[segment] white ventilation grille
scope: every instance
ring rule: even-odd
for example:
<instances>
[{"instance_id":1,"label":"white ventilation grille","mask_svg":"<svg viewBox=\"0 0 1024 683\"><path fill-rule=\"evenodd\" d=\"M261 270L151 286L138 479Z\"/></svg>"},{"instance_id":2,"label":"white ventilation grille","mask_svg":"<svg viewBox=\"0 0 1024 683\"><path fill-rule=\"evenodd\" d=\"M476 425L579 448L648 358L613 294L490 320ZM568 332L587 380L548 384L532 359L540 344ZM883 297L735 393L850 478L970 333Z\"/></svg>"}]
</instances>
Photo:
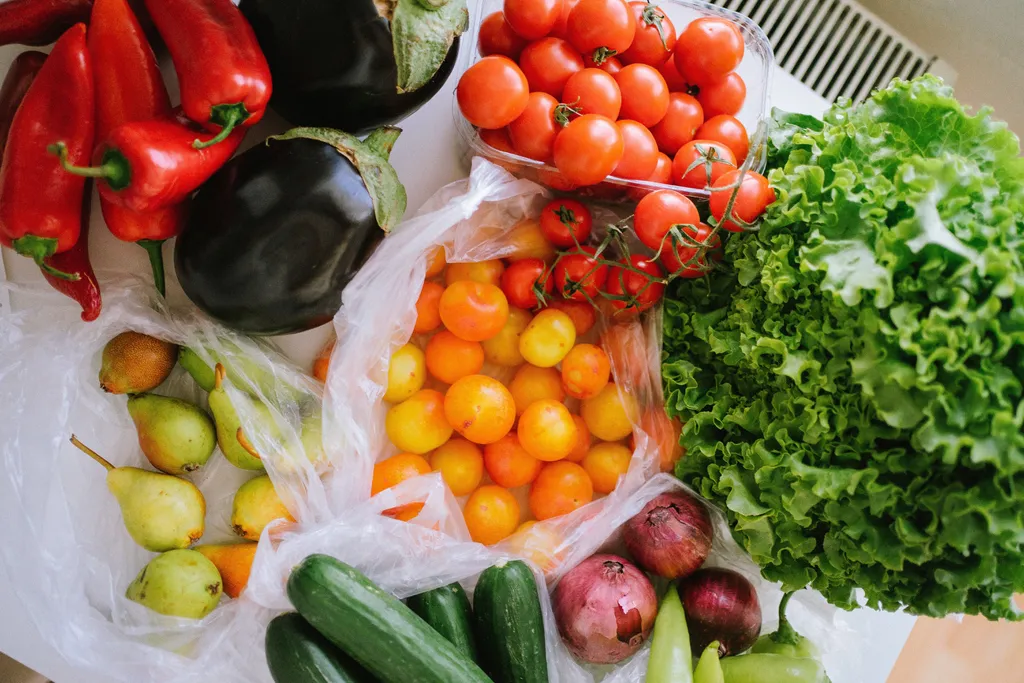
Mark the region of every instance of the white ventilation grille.
<instances>
[{"instance_id":1,"label":"white ventilation grille","mask_svg":"<svg viewBox=\"0 0 1024 683\"><path fill-rule=\"evenodd\" d=\"M926 53L863 7L849 0L710 0L715 4L744 14L760 25L771 42L779 66L807 85L831 103L842 95L858 102L867 97L874 89L886 86L895 77L912 78L928 71L936 61L935 57Z\"/></svg>"}]
</instances>

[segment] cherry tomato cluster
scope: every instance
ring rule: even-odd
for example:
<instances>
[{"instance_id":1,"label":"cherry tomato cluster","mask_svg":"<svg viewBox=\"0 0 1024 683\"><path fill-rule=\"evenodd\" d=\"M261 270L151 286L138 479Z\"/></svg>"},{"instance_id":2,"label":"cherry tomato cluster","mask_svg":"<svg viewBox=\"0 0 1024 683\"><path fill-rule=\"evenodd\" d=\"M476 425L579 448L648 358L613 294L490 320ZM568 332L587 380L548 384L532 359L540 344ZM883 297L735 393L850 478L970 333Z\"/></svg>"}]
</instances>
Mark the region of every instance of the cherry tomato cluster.
<instances>
[{"instance_id":1,"label":"cherry tomato cluster","mask_svg":"<svg viewBox=\"0 0 1024 683\"><path fill-rule=\"evenodd\" d=\"M712 16L695 19L678 35L671 19L656 5L640 0L505 0L504 9L483 20L479 36L480 59L464 73L456 94L463 116L479 130L481 139L495 149L554 165L559 172L543 179L547 184L565 190L597 184L609 177L704 188L747 157L750 141L743 125L735 116L746 98L746 85L735 69L744 57L744 38L734 21Z\"/></svg>"},{"instance_id":2,"label":"cherry tomato cluster","mask_svg":"<svg viewBox=\"0 0 1024 683\"><path fill-rule=\"evenodd\" d=\"M374 466L372 496L411 477L438 470L455 496L465 496L464 516L473 540L493 545L513 534L527 518L543 520L568 513L613 490L629 466L633 451L624 441L631 436L638 409L634 399L619 390L612 378L609 354L603 344L582 341L596 324L596 308L573 293L565 297L552 293L556 286L568 294L583 265L551 269L556 247L577 249L590 235L592 219L585 205L565 201L538 219L525 220L510 233L517 256L502 260L447 264L442 247L429 253L426 278L417 303L414 339L391 354L384 400L388 405L385 430L397 453ZM407 521L420 513L421 503L388 510L387 515ZM514 490L524 488L529 514L522 512Z\"/></svg>"}]
</instances>

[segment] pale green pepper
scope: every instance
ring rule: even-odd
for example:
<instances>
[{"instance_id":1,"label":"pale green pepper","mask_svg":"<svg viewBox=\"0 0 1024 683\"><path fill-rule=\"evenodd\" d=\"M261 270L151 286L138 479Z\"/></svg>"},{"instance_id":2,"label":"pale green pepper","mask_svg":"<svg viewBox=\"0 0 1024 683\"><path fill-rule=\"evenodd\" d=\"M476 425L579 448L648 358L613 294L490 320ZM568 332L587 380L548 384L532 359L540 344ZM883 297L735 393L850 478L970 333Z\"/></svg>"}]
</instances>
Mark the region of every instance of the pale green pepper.
<instances>
[{"instance_id":1,"label":"pale green pepper","mask_svg":"<svg viewBox=\"0 0 1024 683\"><path fill-rule=\"evenodd\" d=\"M645 683L693 683L691 646L685 613L675 584L671 584L659 607L652 636L650 656Z\"/></svg>"},{"instance_id":2,"label":"pale green pepper","mask_svg":"<svg viewBox=\"0 0 1024 683\"><path fill-rule=\"evenodd\" d=\"M694 683L725 683L724 675L719 657L719 651L720 643L717 641L712 641L704 651L699 660L693 676Z\"/></svg>"}]
</instances>

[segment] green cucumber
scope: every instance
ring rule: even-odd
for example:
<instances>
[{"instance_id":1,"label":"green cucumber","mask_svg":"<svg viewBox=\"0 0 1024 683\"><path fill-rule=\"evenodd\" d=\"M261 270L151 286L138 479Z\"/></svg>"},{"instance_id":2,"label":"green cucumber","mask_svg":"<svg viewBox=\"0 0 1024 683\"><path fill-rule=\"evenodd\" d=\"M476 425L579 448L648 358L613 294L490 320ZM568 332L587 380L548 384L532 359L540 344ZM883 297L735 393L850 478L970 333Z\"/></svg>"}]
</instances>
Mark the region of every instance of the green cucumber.
<instances>
[{"instance_id":1,"label":"green cucumber","mask_svg":"<svg viewBox=\"0 0 1024 683\"><path fill-rule=\"evenodd\" d=\"M477 649L472 627L472 610L468 596L458 582L407 598L406 605L457 648L473 660L477 662Z\"/></svg>"},{"instance_id":2,"label":"green cucumber","mask_svg":"<svg viewBox=\"0 0 1024 683\"><path fill-rule=\"evenodd\" d=\"M373 583L359 571L333 558L323 555L311 555L292 571L287 587L289 598L300 614L325 637L352 657L384 683L492 683L477 665L400 601Z\"/></svg>"},{"instance_id":3,"label":"green cucumber","mask_svg":"<svg viewBox=\"0 0 1024 683\"><path fill-rule=\"evenodd\" d=\"M328 641L297 613L287 613L274 618L268 626L265 640L268 665L275 683L376 683L375 679L358 664Z\"/></svg>"},{"instance_id":4,"label":"green cucumber","mask_svg":"<svg viewBox=\"0 0 1024 683\"><path fill-rule=\"evenodd\" d=\"M474 607L478 647L481 663L496 683L547 683L548 679L544 625L537 585L533 573L524 562L516 560L493 565L481 574L474 595Z\"/></svg>"}]
</instances>

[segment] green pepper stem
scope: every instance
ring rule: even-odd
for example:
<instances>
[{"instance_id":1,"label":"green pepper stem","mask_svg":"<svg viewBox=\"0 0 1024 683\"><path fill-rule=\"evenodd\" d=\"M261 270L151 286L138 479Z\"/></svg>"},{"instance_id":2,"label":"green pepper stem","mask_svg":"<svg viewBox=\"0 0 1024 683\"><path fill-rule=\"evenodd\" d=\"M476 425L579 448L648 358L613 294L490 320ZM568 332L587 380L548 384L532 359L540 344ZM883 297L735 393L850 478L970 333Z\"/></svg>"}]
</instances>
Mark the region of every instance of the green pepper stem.
<instances>
[{"instance_id":1,"label":"green pepper stem","mask_svg":"<svg viewBox=\"0 0 1024 683\"><path fill-rule=\"evenodd\" d=\"M242 105L237 105L225 109L222 116L215 115L211 117L211 121L219 118L222 124L222 128L216 136L205 142L197 138L193 143L193 148L198 149L204 149L219 143L225 140L230 136L237 125L245 120L247 116Z\"/></svg>"},{"instance_id":2,"label":"green pepper stem","mask_svg":"<svg viewBox=\"0 0 1024 683\"><path fill-rule=\"evenodd\" d=\"M165 272L162 248L164 240L145 240L140 240L136 243L148 252L150 262L153 273L154 283L156 288L161 296L166 296L165 285Z\"/></svg>"},{"instance_id":3,"label":"green pepper stem","mask_svg":"<svg viewBox=\"0 0 1024 683\"><path fill-rule=\"evenodd\" d=\"M67 273L51 266L45 260L55 254L58 246L58 240L54 238L45 238L33 235L25 235L12 241L11 247L19 254L33 259L42 271L56 278L68 281L77 281L82 278L78 273Z\"/></svg>"},{"instance_id":4,"label":"green pepper stem","mask_svg":"<svg viewBox=\"0 0 1024 683\"><path fill-rule=\"evenodd\" d=\"M104 155L102 163L98 166L78 166L71 163L69 157L68 148L64 142L58 142L47 147L47 151L57 156L63 169L69 173L80 177L102 179L107 181L113 189L120 190L127 186L130 178L130 169L127 161L118 151L110 150Z\"/></svg>"},{"instance_id":5,"label":"green pepper stem","mask_svg":"<svg viewBox=\"0 0 1024 683\"><path fill-rule=\"evenodd\" d=\"M795 592L788 592L781 598L779 609L779 626L777 632L773 635L776 642L795 644L800 637L790 623L786 615L788 604Z\"/></svg>"}]
</instances>

